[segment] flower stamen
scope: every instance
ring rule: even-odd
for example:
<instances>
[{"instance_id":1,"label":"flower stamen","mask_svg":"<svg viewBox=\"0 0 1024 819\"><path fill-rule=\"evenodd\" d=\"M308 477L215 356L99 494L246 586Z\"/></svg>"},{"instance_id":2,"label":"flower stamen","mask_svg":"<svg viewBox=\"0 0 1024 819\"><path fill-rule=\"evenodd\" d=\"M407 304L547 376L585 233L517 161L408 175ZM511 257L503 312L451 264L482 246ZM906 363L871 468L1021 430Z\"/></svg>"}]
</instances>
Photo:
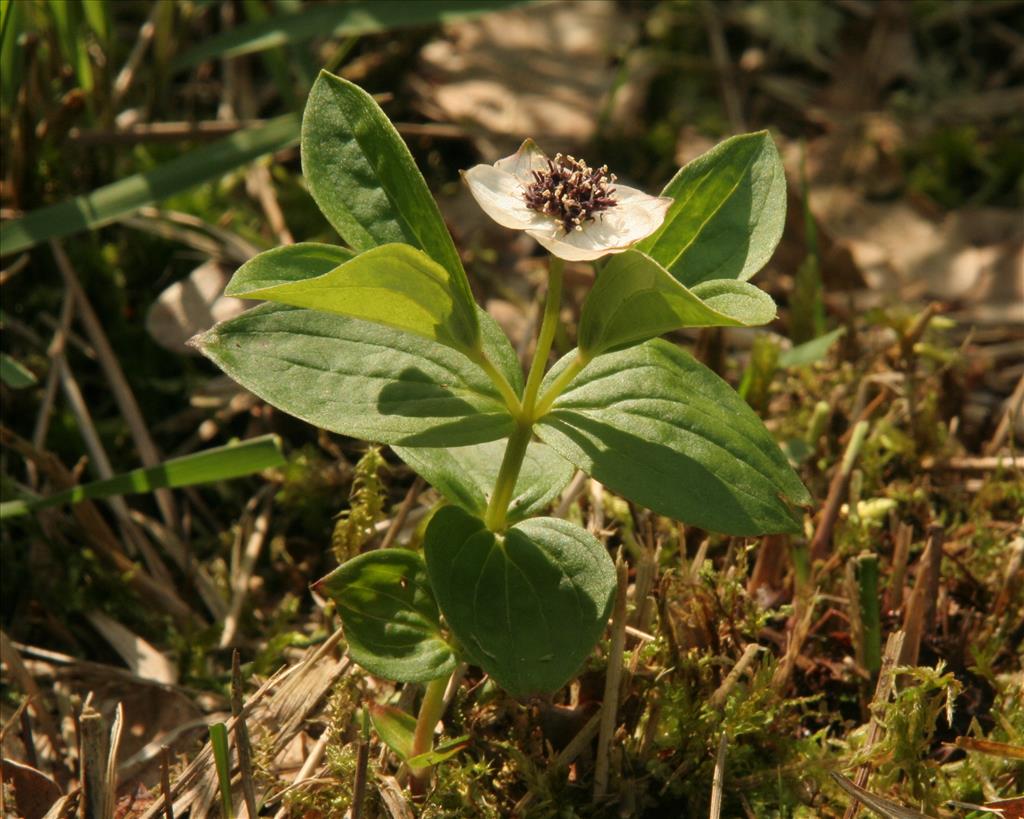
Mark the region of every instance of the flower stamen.
<instances>
[{"instance_id":1,"label":"flower stamen","mask_svg":"<svg viewBox=\"0 0 1024 819\"><path fill-rule=\"evenodd\" d=\"M559 153L552 159L547 160L547 170L532 171L533 181L525 187L524 199L528 208L553 218L561 224L566 233L583 230L583 223L594 220L596 215L618 205L613 185L617 176L609 173L606 165L593 170L582 160Z\"/></svg>"}]
</instances>

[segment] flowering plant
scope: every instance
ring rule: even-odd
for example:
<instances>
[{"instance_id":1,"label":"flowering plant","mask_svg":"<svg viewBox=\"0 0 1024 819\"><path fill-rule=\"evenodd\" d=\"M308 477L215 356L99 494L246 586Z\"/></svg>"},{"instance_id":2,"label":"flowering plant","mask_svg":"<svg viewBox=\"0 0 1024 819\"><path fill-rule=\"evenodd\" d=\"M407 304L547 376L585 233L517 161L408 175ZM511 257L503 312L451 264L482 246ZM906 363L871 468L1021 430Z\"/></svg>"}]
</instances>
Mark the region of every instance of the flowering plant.
<instances>
[{"instance_id":1,"label":"flowering plant","mask_svg":"<svg viewBox=\"0 0 1024 819\"><path fill-rule=\"evenodd\" d=\"M428 683L418 719L399 748L416 771L425 769L446 680L460 662L477 665L514 696L552 692L574 677L604 630L617 579L607 548L590 533L564 519L540 515L580 469L637 504L696 526L737 535L799 530L806 491L760 420L727 384L661 335L683 327L764 324L776 315L771 298L746 282L767 260L781 236L786 187L776 149L766 132L733 137L680 170L657 198L622 185L610 174L572 157L547 158L528 140L514 156L466 171L466 183L484 210L503 225L524 230L552 253L543 318L526 378L506 336L473 299L466 273L442 218L403 141L370 96L346 80L322 72L312 90L302 123L302 164L311 195L348 246L302 243L263 252L238 269L225 292L266 302L196 338L199 348L238 382L282 410L327 430L387 444L445 497L426 527L422 549L390 548L357 555L318 583L319 590L336 600L351 656L372 673L402 681ZM576 349L546 370L559 319L563 260L602 260L595 284L581 308Z\"/></svg>"},{"instance_id":2,"label":"flowering plant","mask_svg":"<svg viewBox=\"0 0 1024 819\"><path fill-rule=\"evenodd\" d=\"M653 197L633 188L615 184L615 174L609 175L607 166L594 170L581 160L560 154L549 160L531 140L526 140L516 154L499 160L492 166L478 165L463 174L469 189L483 210L493 219L505 227L524 230L554 255L568 261L592 261L610 253L619 253L652 233L661 223L672 200L667 197Z\"/></svg>"}]
</instances>

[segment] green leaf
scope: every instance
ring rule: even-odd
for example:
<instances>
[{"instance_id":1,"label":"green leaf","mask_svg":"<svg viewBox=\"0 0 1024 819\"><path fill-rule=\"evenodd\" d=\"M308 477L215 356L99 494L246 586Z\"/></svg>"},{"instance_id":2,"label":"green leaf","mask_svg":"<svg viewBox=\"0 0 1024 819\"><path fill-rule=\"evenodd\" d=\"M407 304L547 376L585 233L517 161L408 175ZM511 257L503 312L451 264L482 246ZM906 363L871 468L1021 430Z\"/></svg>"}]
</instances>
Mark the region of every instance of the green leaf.
<instances>
[{"instance_id":1,"label":"green leaf","mask_svg":"<svg viewBox=\"0 0 1024 819\"><path fill-rule=\"evenodd\" d=\"M225 291L226 295L238 295L258 289L307 280L328 273L337 266L355 257L353 251L333 245L313 243L300 243L281 247L261 253L240 267L229 282ZM523 372L517 355L504 332L491 316L474 303L474 310L481 334L484 351L507 380L516 394L521 395L523 388Z\"/></svg>"},{"instance_id":2,"label":"green leaf","mask_svg":"<svg viewBox=\"0 0 1024 819\"><path fill-rule=\"evenodd\" d=\"M469 735L463 735L441 743L433 750L414 756L407 760L411 768L431 767L445 761L469 747Z\"/></svg>"},{"instance_id":3,"label":"green leaf","mask_svg":"<svg viewBox=\"0 0 1024 819\"><path fill-rule=\"evenodd\" d=\"M717 279L702 282L694 286L691 292L702 300L706 306L728 316L737 324L750 327L767 324L776 318L776 306L772 298L761 289L744 281L733 279Z\"/></svg>"},{"instance_id":4,"label":"green leaf","mask_svg":"<svg viewBox=\"0 0 1024 819\"><path fill-rule=\"evenodd\" d=\"M661 264L679 281L689 286L712 279L748 279L764 266L774 251L783 232L786 207L786 180L778 152L768 132L763 131L730 138L682 167L661 193L674 199L660 229L636 246Z\"/></svg>"},{"instance_id":5,"label":"green leaf","mask_svg":"<svg viewBox=\"0 0 1024 819\"><path fill-rule=\"evenodd\" d=\"M210 725L209 730L210 742L214 758L221 799L221 812L223 819L234 819L231 780L231 758L226 724L218 722Z\"/></svg>"},{"instance_id":6,"label":"green leaf","mask_svg":"<svg viewBox=\"0 0 1024 819\"><path fill-rule=\"evenodd\" d=\"M5 353L0 353L0 381L12 389L23 389L37 383L37 378L32 372L14 358Z\"/></svg>"},{"instance_id":7,"label":"green leaf","mask_svg":"<svg viewBox=\"0 0 1024 819\"><path fill-rule=\"evenodd\" d=\"M462 354L412 334L367 321L281 305L265 304L220 324L194 339L194 343L228 375L269 403L315 426L364 440L412 446L462 446L510 436L514 422L497 390L485 373Z\"/></svg>"},{"instance_id":8,"label":"green leaf","mask_svg":"<svg viewBox=\"0 0 1024 819\"><path fill-rule=\"evenodd\" d=\"M811 500L781 450L757 416L725 382L682 350L660 339L598 357L585 367L536 426L537 435L572 463L622 495L657 512L709 530L738 535L801 531L801 515L793 508ZM553 367L546 380L551 382L576 354L572 352Z\"/></svg>"},{"instance_id":9,"label":"green leaf","mask_svg":"<svg viewBox=\"0 0 1024 819\"><path fill-rule=\"evenodd\" d=\"M392 447L396 454L450 501L479 517L484 514L489 496L494 487L507 443L504 439L473 446L452 448ZM528 447L516 485L508 514L509 520L516 521L543 511L572 479L575 468L551 448L539 441L532 441Z\"/></svg>"},{"instance_id":10,"label":"green leaf","mask_svg":"<svg viewBox=\"0 0 1024 819\"><path fill-rule=\"evenodd\" d=\"M320 37L339 39L410 27L449 22L474 16L515 5L512 0L412 0L382 3L377 0L366 0L365 2L319 3L307 6L300 12L288 15L276 15L269 19L241 25L219 35L209 38L178 57L171 65L175 71L213 58L222 59L239 56Z\"/></svg>"},{"instance_id":11,"label":"green leaf","mask_svg":"<svg viewBox=\"0 0 1024 819\"><path fill-rule=\"evenodd\" d=\"M31 247L40 242L104 226L143 207L181 192L201 183L216 179L237 167L261 156L281 149L295 143L299 135L298 117L288 114L259 127L244 130L213 144L192 150L149 171L131 176L61 203L36 210L19 219L0 223L0 255L15 253Z\"/></svg>"},{"instance_id":12,"label":"green leaf","mask_svg":"<svg viewBox=\"0 0 1024 819\"><path fill-rule=\"evenodd\" d=\"M235 276L225 291L227 295L248 298L258 298L384 324L419 335L475 357L480 351L480 329L477 320L477 306L463 289L453 286L450 273L421 251L407 244L391 243L367 250L318 276L276 285L259 287L243 286L246 277Z\"/></svg>"},{"instance_id":13,"label":"green leaf","mask_svg":"<svg viewBox=\"0 0 1024 819\"><path fill-rule=\"evenodd\" d=\"M524 389L524 374L520 360L508 337L494 318L483 309L477 306L477 315L480 326L484 351L486 355L508 382L517 397L521 397Z\"/></svg>"},{"instance_id":14,"label":"green leaf","mask_svg":"<svg viewBox=\"0 0 1024 819\"><path fill-rule=\"evenodd\" d=\"M353 251L336 245L306 242L282 246L260 253L239 267L226 286L224 294L241 298L254 291L307 280L324 275L355 256Z\"/></svg>"},{"instance_id":15,"label":"green leaf","mask_svg":"<svg viewBox=\"0 0 1024 819\"><path fill-rule=\"evenodd\" d=\"M438 609L429 584L423 559L418 553L403 549L393 548L368 552L346 562L318 582L314 588L334 600L343 624L350 654L355 661L375 675L403 682L419 682L432 680L452 673L456 663L454 652L441 633Z\"/></svg>"},{"instance_id":16,"label":"green leaf","mask_svg":"<svg viewBox=\"0 0 1024 819\"><path fill-rule=\"evenodd\" d=\"M823 359L836 341L846 333L846 327L839 327L837 329L781 352L778 357L777 366L784 368L809 365Z\"/></svg>"},{"instance_id":17,"label":"green leaf","mask_svg":"<svg viewBox=\"0 0 1024 819\"><path fill-rule=\"evenodd\" d=\"M636 249L612 256L603 267L582 308L578 335L581 352L589 358L611 349L637 343L683 327L714 326L751 326L771 321L775 316L775 304L769 296L754 286L732 280L706 282L690 290L670 275L660 264Z\"/></svg>"},{"instance_id":18,"label":"green leaf","mask_svg":"<svg viewBox=\"0 0 1024 819\"><path fill-rule=\"evenodd\" d=\"M280 439L274 435L266 435L249 440L223 446L169 460L155 467L137 469L111 478L82 485L43 498L10 501L0 504L0 520L59 505L128 494L149 492L163 488L175 488L236 478L284 465Z\"/></svg>"},{"instance_id":19,"label":"green leaf","mask_svg":"<svg viewBox=\"0 0 1024 819\"><path fill-rule=\"evenodd\" d=\"M405 143L372 97L354 84L323 71L314 83L304 112L301 138L303 171L311 194L328 220L350 246L359 251L394 242L405 243L421 249L450 273L452 285L464 300L473 300L462 264L436 204Z\"/></svg>"},{"instance_id":20,"label":"green leaf","mask_svg":"<svg viewBox=\"0 0 1024 819\"><path fill-rule=\"evenodd\" d=\"M411 715L394 706L371 703L369 707L370 718L377 733L384 744L399 756L404 761L408 761L413 748L416 724L416 719Z\"/></svg>"},{"instance_id":21,"label":"green leaf","mask_svg":"<svg viewBox=\"0 0 1024 819\"><path fill-rule=\"evenodd\" d=\"M515 697L555 691L571 679L589 655L602 632L610 612L616 581L614 566L605 548L589 533L565 520L539 517L521 522L498 535L488 530L482 520L456 507L443 507L428 524L424 546L429 577L442 613L465 654Z\"/></svg>"}]
</instances>

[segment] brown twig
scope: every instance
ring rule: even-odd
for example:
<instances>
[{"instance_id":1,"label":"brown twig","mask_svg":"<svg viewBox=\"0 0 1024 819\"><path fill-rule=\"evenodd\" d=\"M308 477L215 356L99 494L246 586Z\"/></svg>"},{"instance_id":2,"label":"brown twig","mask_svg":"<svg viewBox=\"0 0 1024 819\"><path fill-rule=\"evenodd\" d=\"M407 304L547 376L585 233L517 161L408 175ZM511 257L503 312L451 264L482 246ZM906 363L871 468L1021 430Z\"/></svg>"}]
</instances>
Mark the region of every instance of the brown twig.
<instances>
[{"instance_id":1,"label":"brown twig","mask_svg":"<svg viewBox=\"0 0 1024 819\"><path fill-rule=\"evenodd\" d=\"M357 743L357 752L356 769L354 777L352 806L350 819L362 819L368 776L369 743L361 730Z\"/></svg>"},{"instance_id":2,"label":"brown twig","mask_svg":"<svg viewBox=\"0 0 1024 819\"><path fill-rule=\"evenodd\" d=\"M713 771L711 800L709 815L709 819L720 819L724 790L724 779L727 745L727 734L723 732L720 739L716 756L715 766Z\"/></svg>"},{"instance_id":3,"label":"brown twig","mask_svg":"<svg viewBox=\"0 0 1024 819\"><path fill-rule=\"evenodd\" d=\"M164 819L175 819L173 807L173 801L171 797L170 774L170 748L165 744L161 749L161 790L164 802Z\"/></svg>"},{"instance_id":4,"label":"brown twig","mask_svg":"<svg viewBox=\"0 0 1024 819\"><path fill-rule=\"evenodd\" d=\"M903 623L905 638L899 661L900 665L917 665L921 642L933 623L940 576L942 549L944 538L944 529L938 525L934 525L929 528L927 544L918 565L918 570L914 587L907 602Z\"/></svg>"},{"instance_id":5,"label":"brown twig","mask_svg":"<svg viewBox=\"0 0 1024 819\"><path fill-rule=\"evenodd\" d=\"M38 685L23 661L19 652L4 630L0 629L0 660L16 683L26 695L24 714L28 714L30 709L50 746L49 758L53 761L55 773L59 768L57 762L61 757L60 750L62 746L57 726L46 707L46 702ZM25 746L31 753L35 754L35 745L29 741Z\"/></svg>"},{"instance_id":6,"label":"brown twig","mask_svg":"<svg viewBox=\"0 0 1024 819\"><path fill-rule=\"evenodd\" d=\"M146 52L156 33L156 22L161 10L161 4L155 2L147 19L140 28L136 41L124 65L118 74L113 84L111 98L111 109L118 108L125 95L131 87L137 70Z\"/></svg>"},{"instance_id":7,"label":"brown twig","mask_svg":"<svg viewBox=\"0 0 1024 819\"><path fill-rule=\"evenodd\" d=\"M880 740L883 731L880 716L881 711L889 701L894 683L893 670L901 653L905 635L903 631L898 631L889 635L883 655L879 675L871 705L872 714L864 747L865 754ZM863 789L867 784L871 768L870 764L866 763L859 767L854 778L855 785ZM852 819L856 817L859 801L855 799L848 807L844 815L844 819Z\"/></svg>"},{"instance_id":8,"label":"brown twig","mask_svg":"<svg viewBox=\"0 0 1024 819\"><path fill-rule=\"evenodd\" d=\"M249 819L258 817L251 759L251 744L247 725L243 709L243 684L241 672L239 651L235 649L232 654L231 700L232 714L235 720L234 732L240 775L245 803Z\"/></svg>"},{"instance_id":9,"label":"brown twig","mask_svg":"<svg viewBox=\"0 0 1024 819\"><path fill-rule=\"evenodd\" d=\"M786 650L773 674L771 685L775 690L780 692L786 687L806 639L811 630L811 623L814 612L814 598L809 596L800 596L795 599L793 614L790 619L791 626L787 634Z\"/></svg>"},{"instance_id":10,"label":"brown twig","mask_svg":"<svg viewBox=\"0 0 1024 819\"><path fill-rule=\"evenodd\" d=\"M186 603L180 599L172 588L158 582L123 553L118 540L92 501L83 501L72 505L71 512L98 552L110 561L128 580L144 598L158 601L167 612L183 623L188 624L199 619ZM23 457L32 460L58 491L69 488L77 483L71 472L50 453L38 450L11 430L0 425L0 445L14 449Z\"/></svg>"},{"instance_id":11,"label":"brown twig","mask_svg":"<svg viewBox=\"0 0 1024 819\"><path fill-rule=\"evenodd\" d=\"M899 609L903 601L903 588L913 534L913 527L909 524L900 522L894 536L894 544L887 595L887 609L894 612Z\"/></svg>"},{"instance_id":12,"label":"brown twig","mask_svg":"<svg viewBox=\"0 0 1024 819\"><path fill-rule=\"evenodd\" d=\"M604 691L601 709L600 729L594 774L593 801L598 803L604 796L608 784L611 744L617 723L618 705L624 652L627 605L628 569L620 551L616 564L617 580L617 591L612 615L611 628L612 637L608 658Z\"/></svg>"},{"instance_id":13,"label":"brown twig","mask_svg":"<svg viewBox=\"0 0 1024 819\"><path fill-rule=\"evenodd\" d=\"M417 476L404 497L380 545L381 549L389 548L394 542L405 523L419 495L427 485L421 477Z\"/></svg>"},{"instance_id":14,"label":"brown twig","mask_svg":"<svg viewBox=\"0 0 1024 819\"><path fill-rule=\"evenodd\" d=\"M37 449L42 449L45 443L60 378L61 368L52 365L48 372L42 400L33 429L32 442ZM62 357L74 312L74 300L66 292L62 304L59 322L47 350L48 357L52 363ZM27 461L27 468L30 485L34 488L38 487L38 471L33 462Z\"/></svg>"},{"instance_id":15,"label":"brown twig","mask_svg":"<svg viewBox=\"0 0 1024 819\"><path fill-rule=\"evenodd\" d=\"M112 815L106 812L108 801L106 772L108 763L109 737L104 718L91 704L91 699L87 699L78 720L78 726L80 742L80 778L82 790L82 797L80 803L80 814L83 819L111 819Z\"/></svg>"},{"instance_id":16,"label":"brown twig","mask_svg":"<svg viewBox=\"0 0 1024 819\"><path fill-rule=\"evenodd\" d=\"M698 4L707 32L711 56L719 79L723 105L733 133L743 133L747 130L737 89L731 60L717 8L710 0L705 0Z\"/></svg>"},{"instance_id":17,"label":"brown twig","mask_svg":"<svg viewBox=\"0 0 1024 819\"><path fill-rule=\"evenodd\" d=\"M996 428L992 438L985 446L983 451L987 455L994 455L1010 437L1010 434L1019 418L1024 407L1024 376L1022 376L1006 404L1006 409Z\"/></svg>"},{"instance_id":18,"label":"brown twig","mask_svg":"<svg viewBox=\"0 0 1024 819\"><path fill-rule=\"evenodd\" d=\"M811 561L825 558L829 550L833 529L839 513L842 502L846 495L851 474L868 431L868 422L863 420L858 422L839 467L833 475L824 507L810 546Z\"/></svg>"},{"instance_id":19,"label":"brown twig","mask_svg":"<svg viewBox=\"0 0 1024 819\"><path fill-rule=\"evenodd\" d=\"M725 679L712 695L708 703L714 708L719 709L724 706L729 694L734 687L762 647L756 643L749 643L740 658Z\"/></svg>"},{"instance_id":20,"label":"brown twig","mask_svg":"<svg viewBox=\"0 0 1024 819\"><path fill-rule=\"evenodd\" d=\"M161 461L161 456L151 436L138 404L100 321L87 297L75 271L61 245L55 240L50 240L50 247L66 285L76 301L77 313L96 352L111 388L111 392L127 423L141 460L146 467L158 466ZM154 493L161 514L168 526L174 529L178 528L176 507L170 489L160 489Z\"/></svg>"},{"instance_id":21,"label":"brown twig","mask_svg":"<svg viewBox=\"0 0 1024 819\"><path fill-rule=\"evenodd\" d=\"M232 644L237 636L242 610L248 595L249 585L255 566L268 534L275 486L269 485L258 492L250 503L245 514L250 514L257 504L262 502L262 508L253 522L251 531L245 541L245 548L233 563L231 604L225 619L219 646L224 648ZM239 526L239 536L236 540L236 547L240 547L246 528L244 524Z\"/></svg>"}]
</instances>

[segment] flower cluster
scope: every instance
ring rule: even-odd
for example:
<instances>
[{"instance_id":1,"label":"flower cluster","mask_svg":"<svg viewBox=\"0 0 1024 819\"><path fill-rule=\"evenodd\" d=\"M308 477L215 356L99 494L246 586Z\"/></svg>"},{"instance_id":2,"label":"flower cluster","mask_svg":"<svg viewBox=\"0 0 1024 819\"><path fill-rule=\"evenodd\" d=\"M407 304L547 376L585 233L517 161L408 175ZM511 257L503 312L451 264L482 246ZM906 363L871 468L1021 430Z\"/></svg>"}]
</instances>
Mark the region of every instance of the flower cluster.
<instances>
[{"instance_id":1,"label":"flower cluster","mask_svg":"<svg viewBox=\"0 0 1024 819\"><path fill-rule=\"evenodd\" d=\"M652 233L661 225L672 199L665 197L653 197L633 188L617 184L605 165L595 170L581 160L559 154L551 161L531 140L526 140L517 152L491 165L478 165L463 173L472 195L490 217L503 226L524 231L554 255L569 261L586 261L621 252Z\"/></svg>"},{"instance_id":2,"label":"flower cluster","mask_svg":"<svg viewBox=\"0 0 1024 819\"><path fill-rule=\"evenodd\" d=\"M547 160L548 168L543 171L532 171L534 182L526 187L524 199L529 208L559 220L567 233L572 230L582 231L584 221L593 221L596 214L618 205L614 188L608 187L617 180L614 174L609 176L607 165L592 170L583 160L557 153L554 159Z\"/></svg>"}]
</instances>

